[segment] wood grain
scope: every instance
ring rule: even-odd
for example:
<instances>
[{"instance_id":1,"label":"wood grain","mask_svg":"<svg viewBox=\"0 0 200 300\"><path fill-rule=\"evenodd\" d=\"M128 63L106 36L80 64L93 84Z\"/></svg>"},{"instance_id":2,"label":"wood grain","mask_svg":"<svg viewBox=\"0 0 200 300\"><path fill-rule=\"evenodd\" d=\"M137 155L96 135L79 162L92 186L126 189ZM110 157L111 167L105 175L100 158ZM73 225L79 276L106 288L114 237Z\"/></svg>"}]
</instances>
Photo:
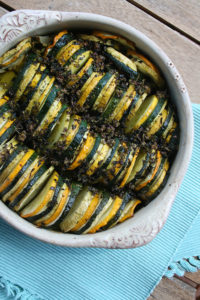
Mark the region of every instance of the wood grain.
<instances>
[{"instance_id":1,"label":"wood grain","mask_svg":"<svg viewBox=\"0 0 200 300\"><path fill-rule=\"evenodd\" d=\"M195 296L196 290L178 279L174 278L173 279L163 278L152 294L147 300L194 300Z\"/></svg>"},{"instance_id":2,"label":"wood grain","mask_svg":"<svg viewBox=\"0 0 200 300\"><path fill-rule=\"evenodd\" d=\"M110 1L104 0L59 0L48 0L44 1L36 0L35 1L29 0L6 0L6 3L16 9L28 8L31 9L47 9L51 10L74 11L91 12L106 15L118 19L127 23L144 33L158 44L167 54L174 63L181 74L188 89L192 102L200 102L199 92L200 78L200 49L197 45L152 17L133 5L124 0L114 0Z\"/></svg>"},{"instance_id":3,"label":"wood grain","mask_svg":"<svg viewBox=\"0 0 200 300\"><path fill-rule=\"evenodd\" d=\"M4 9L5 8L0 7L0 17L4 15L4 14L8 12Z\"/></svg>"},{"instance_id":4,"label":"wood grain","mask_svg":"<svg viewBox=\"0 0 200 300\"><path fill-rule=\"evenodd\" d=\"M200 0L193 0L187 1L179 0L173 1L175 0L133 0L133 3L136 3L144 7L145 11L147 9L161 18L165 20L174 26L180 29L196 39L196 40L200 41L200 17L199 19L200 13Z\"/></svg>"},{"instance_id":5,"label":"wood grain","mask_svg":"<svg viewBox=\"0 0 200 300\"><path fill-rule=\"evenodd\" d=\"M190 272L185 273L185 277L191 280L197 284L200 285L200 271L197 272L192 273L188 273Z\"/></svg>"}]
</instances>

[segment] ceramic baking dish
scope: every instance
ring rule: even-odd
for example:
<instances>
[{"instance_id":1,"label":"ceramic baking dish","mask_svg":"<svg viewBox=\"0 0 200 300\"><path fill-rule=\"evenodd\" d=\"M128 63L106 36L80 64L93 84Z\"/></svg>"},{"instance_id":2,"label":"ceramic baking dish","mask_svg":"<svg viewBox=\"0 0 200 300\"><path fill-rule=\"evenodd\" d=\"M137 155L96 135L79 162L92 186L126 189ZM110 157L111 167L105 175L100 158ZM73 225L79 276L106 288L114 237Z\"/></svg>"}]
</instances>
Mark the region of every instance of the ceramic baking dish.
<instances>
[{"instance_id":1,"label":"ceramic baking dish","mask_svg":"<svg viewBox=\"0 0 200 300\"><path fill-rule=\"evenodd\" d=\"M138 48L147 53L159 67L163 73L171 94L171 98L177 109L180 125L180 143L178 152L174 161L168 181L165 187L159 195L147 206L136 213L134 217L115 227L106 231L100 233L83 235L66 234L38 228L23 219L9 209L0 200L0 216L14 227L28 235L43 241L63 246L72 247L93 247L116 248L133 248L144 245L151 241L158 233L161 229L166 221L177 192L188 166L189 161L191 156L193 140L193 120L190 100L185 86L178 72L172 62L160 48L152 41L143 34L127 24L118 21L104 16L87 13L43 11L22 10L9 13L3 16L0 20L0 55L24 38L28 36L48 34L65 28L70 29L99 29L119 34L135 42Z\"/></svg>"}]
</instances>

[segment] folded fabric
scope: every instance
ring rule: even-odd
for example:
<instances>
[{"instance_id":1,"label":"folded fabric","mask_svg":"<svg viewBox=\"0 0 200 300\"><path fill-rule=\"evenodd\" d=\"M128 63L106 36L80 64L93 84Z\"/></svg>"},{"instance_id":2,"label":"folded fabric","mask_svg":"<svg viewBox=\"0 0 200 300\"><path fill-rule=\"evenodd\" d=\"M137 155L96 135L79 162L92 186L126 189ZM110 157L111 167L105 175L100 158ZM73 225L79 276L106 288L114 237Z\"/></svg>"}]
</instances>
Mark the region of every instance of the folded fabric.
<instances>
[{"instance_id":1,"label":"folded fabric","mask_svg":"<svg viewBox=\"0 0 200 300\"><path fill-rule=\"evenodd\" d=\"M28 237L17 231L1 220L0 227L0 300L10 299L37 300L100 300L104 299L111 300L143 300L147 298L167 270L168 266L176 260L193 255L200 255L199 234L200 215L198 216L200 209L200 164L200 106L193 104L193 110L195 122L195 141L192 159L188 170L177 196L168 219L164 227L154 240L147 245L136 249L117 250L99 249L80 249L64 248L46 244Z\"/></svg>"}]
</instances>

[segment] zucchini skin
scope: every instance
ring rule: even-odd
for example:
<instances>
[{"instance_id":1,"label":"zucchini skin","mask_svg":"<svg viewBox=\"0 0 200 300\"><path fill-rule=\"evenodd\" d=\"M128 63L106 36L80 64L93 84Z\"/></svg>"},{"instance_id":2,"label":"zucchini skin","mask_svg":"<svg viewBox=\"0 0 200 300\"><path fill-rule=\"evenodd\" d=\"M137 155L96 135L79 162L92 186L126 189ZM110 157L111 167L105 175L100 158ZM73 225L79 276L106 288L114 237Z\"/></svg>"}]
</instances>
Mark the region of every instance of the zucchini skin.
<instances>
[{"instance_id":1,"label":"zucchini skin","mask_svg":"<svg viewBox=\"0 0 200 300\"><path fill-rule=\"evenodd\" d=\"M22 68L16 77L11 88L12 95L13 93L14 95L17 91L19 87L20 83L23 78L25 73L32 63L33 64L37 62L35 62L36 58L36 54L35 53L31 53L30 52L29 57L27 61Z\"/></svg>"},{"instance_id":2,"label":"zucchini skin","mask_svg":"<svg viewBox=\"0 0 200 300\"><path fill-rule=\"evenodd\" d=\"M34 176L24 188L21 192L15 199L15 200L10 203L9 202L5 203L12 209L14 209L14 208L21 200L22 199L23 199L32 187L39 179L45 172L46 170L47 172L47 169L45 165L43 165L37 172ZM27 205L29 204L28 202Z\"/></svg>"},{"instance_id":3,"label":"zucchini skin","mask_svg":"<svg viewBox=\"0 0 200 300\"><path fill-rule=\"evenodd\" d=\"M53 224L53 228L57 228L67 215L72 207L74 202L75 202L76 198L81 190L82 189L82 185L77 183L72 183L70 187L71 191L71 193L69 199L65 208L62 214L59 219L54 223L56 224Z\"/></svg>"},{"instance_id":4,"label":"zucchini skin","mask_svg":"<svg viewBox=\"0 0 200 300\"><path fill-rule=\"evenodd\" d=\"M110 73L106 73L89 95L86 100L85 106L86 105L87 107L87 105L91 108L94 104L101 91L105 86L106 84L112 76L112 74Z\"/></svg>"},{"instance_id":5,"label":"zucchini skin","mask_svg":"<svg viewBox=\"0 0 200 300\"><path fill-rule=\"evenodd\" d=\"M87 122L84 120L83 119L80 125L79 129L72 142L71 143L64 152L64 156L71 160L74 158L74 154L76 150L79 146L80 145L85 133L86 133L87 129Z\"/></svg>"},{"instance_id":6,"label":"zucchini skin","mask_svg":"<svg viewBox=\"0 0 200 300\"><path fill-rule=\"evenodd\" d=\"M46 209L42 212L37 215L30 217L26 218L27 221L35 223L34 222L36 221L48 214L52 209L56 203L58 195L63 183L61 176L59 176L57 184L55 190L54 194L51 200L48 204Z\"/></svg>"},{"instance_id":7,"label":"zucchini skin","mask_svg":"<svg viewBox=\"0 0 200 300\"><path fill-rule=\"evenodd\" d=\"M47 55L49 57L55 57L60 49L63 47L74 38L73 34L69 33L64 34L61 38L60 38L49 52Z\"/></svg>"},{"instance_id":8,"label":"zucchini skin","mask_svg":"<svg viewBox=\"0 0 200 300\"><path fill-rule=\"evenodd\" d=\"M102 231L109 229L112 225L113 224L118 220L122 213L127 203L131 200L131 197L127 192L124 197L121 205L115 215L115 216L112 217L106 225L102 227L98 230L99 232Z\"/></svg>"},{"instance_id":9,"label":"zucchini skin","mask_svg":"<svg viewBox=\"0 0 200 300\"><path fill-rule=\"evenodd\" d=\"M37 156L36 152L34 152L24 165L22 168L18 173L14 179L8 186L8 187L3 190L0 194L0 197L2 197L11 189L12 189L17 182L23 174L25 171L32 163L36 158Z\"/></svg>"},{"instance_id":10,"label":"zucchini skin","mask_svg":"<svg viewBox=\"0 0 200 300\"><path fill-rule=\"evenodd\" d=\"M103 191L102 194L102 199L95 211L91 217L88 221L82 228L75 232L72 233L77 234L81 234L89 228L92 224L95 219L100 213L103 209L104 207L107 203L110 198L110 194L106 191Z\"/></svg>"}]
</instances>

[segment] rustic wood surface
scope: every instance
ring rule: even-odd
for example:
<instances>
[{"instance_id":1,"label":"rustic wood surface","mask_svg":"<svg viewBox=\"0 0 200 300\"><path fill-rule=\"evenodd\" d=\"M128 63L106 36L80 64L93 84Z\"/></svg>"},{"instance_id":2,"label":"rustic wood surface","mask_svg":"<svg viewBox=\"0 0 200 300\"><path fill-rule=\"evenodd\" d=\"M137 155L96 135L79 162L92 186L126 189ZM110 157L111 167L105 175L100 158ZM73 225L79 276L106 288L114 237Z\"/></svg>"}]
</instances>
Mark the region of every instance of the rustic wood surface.
<instances>
[{"instance_id":1,"label":"rustic wood surface","mask_svg":"<svg viewBox=\"0 0 200 300\"><path fill-rule=\"evenodd\" d=\"M133 26L144 33L158 44L165 51L175 64L181 73L188 88L190 95L192 101L200 103L200 99L198 90L200 83L200 49L198 45L176 31L167 26L167 22L174 24L189 35L193 36L195 39L199 38L199 31L200 25L198 17L199 0L191 0L189 2L178 0L174 1L170 0L164 0L158 4L158 0L147 0L135 1L135 3L141 3L147 10L141 9L123 0L114 0L110 1L104 0L75 0L71 1L67 0L47 0L43 2L40 0L30 1L32 0L6 0L0 7L0 17L6 12L6 9L43 9L69 11L80 11L98 13L113 17L125 22ZM163 278L148 300L187 300L200 299L195 297L196 290L200 282L200 271L196 273L186 273L184 278L175 278L171 279ZM154 13L168 21L164 24L146 12L150 10ZM188 20L191 14L193 18ZM134 3L134 1L128 1Z\"/></svg>"},{"instance_id":2,"label":"rustic wood surface","mask_svg":"<svg viewBox=\"0 0 200 300\"><path fill-rule=\"evenodd\" d=\"M200 102L199 94L200 76L200 50L199 46L146 13L125 0L114 0L110 1L104 0L58 0L51 0L43 1L37 0L33 1L29 0L6 0L6 4L16 9L24 8L29 9L43 9L67 11L79 11L90 12L107 15L125 22L133 26L144 33L158 44L166 53L174 63L181 74L188 89L190 96L192 102Z\"/></svg>"},{"instance_id":3,"label":"rustic wood surface","mask_svg":"<svg viewBox=\"0 0 200 300\"><path fill-rule=\"evenodd\" d=\"M0 18L2 16L7 12L4 8L0 7Z\"/></svg>"},{"instance_id":4,"label":"rustic wood surface","mask_svg":"<svg viewBox=\"0 0 200 300\"><path fill-rule=\"evenodd\" d=\"M157 16L163 20L164 20L176 27L177 29L181 30L193 38L200 41L200 17L199 19L200 13L200 1L198 0L182 1L184 0L161 0L163 1L157 0L131 0L132 2L139 6L146 11L148 10L152 14Z\"/></svg>"}]
</instances>

